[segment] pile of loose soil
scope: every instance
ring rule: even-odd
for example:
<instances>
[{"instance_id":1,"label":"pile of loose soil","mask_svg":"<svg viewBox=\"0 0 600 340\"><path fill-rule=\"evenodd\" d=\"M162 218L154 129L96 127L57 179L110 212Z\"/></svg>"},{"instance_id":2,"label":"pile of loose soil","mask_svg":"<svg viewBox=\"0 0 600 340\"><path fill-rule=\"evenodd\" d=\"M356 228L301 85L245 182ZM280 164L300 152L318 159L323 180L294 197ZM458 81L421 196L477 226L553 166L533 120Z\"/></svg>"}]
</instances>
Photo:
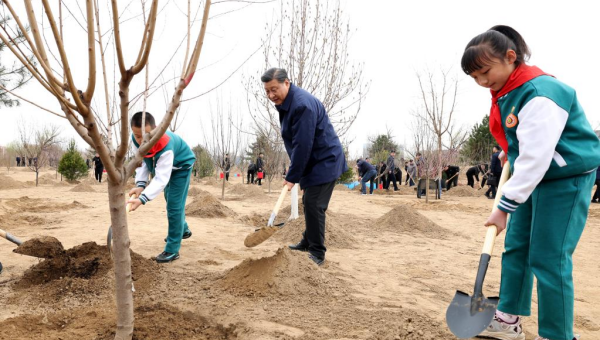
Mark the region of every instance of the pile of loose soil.
<instances>
[{"instance_id":1,"label":"pile of loose soil","mask_svg":"<svg viewBox=\"0 0 600 340\"><path fill-rule=\"evenodd\" d=\"M7 215L0 215L0 228L5 229L9 231L16 229L28 228L34 226L47 225L51 224L56 223L56 221L36 216L19 213L11 213Z\"/></svg>"},{"instance_id":2,"label":"pile of loose soil","mask_svg":"<svg viewBox=\"0 0 600 340\"><path fill-rule=\"evenodd\" d=\"M387 324L383 327L376 330L367 340L395 340L399 339L406 340L426 340L449 339L455 338L446 328L428 318L407 310L402 310L402 321L391 324Z\"/></svg>"},{"instance_id":3,"label":"pile of loose soil","mask_svg":"<svg viewBox=\"0 0 600 340\"><path fill-rule=\"evenodd\" d=\"M271 296L275 295L286 296L318 296L329 295L334 291L338 293L345 290L345 285L339 280L329 275L312 262L304 252L293 252L286 247L278 250L275 255L256 259L246 259L240 264L226 272L218 281L216 285L234 295L253 296Z\"/></svg>"},{"instance_id":4,"label":"pile of loose soil","mask_svg":"<svg viewBox=\"0 0 600 340\"><path fill-rule=\"evenodd\" d=\"M221 187L222 185L222 179L217 179L213 177L207 177L204 183L205 185L209 185L217 187ZM225 186L227 187L230 185L228 181L225 181Z\"/></svg>"},{"instance_id":5,"label":"pile of loose soil","mask_svg":"<svg viewBox=\"0 0 600 340\"><path fill-rule=\"evenodd\" d=\"M53 203L46 199L29 198L28 196L24 196L17 199L11 199L6 201L6 204L10 207L15 209L21 212L42 213L46 213L63 211L73 209L82 208L86 208L88 207L77 201L73 201L71 204L59 203Z\"/></svg>"},{"instance_id":6,"label":"pile of loose soil","mask_svg":"<svg viewBox=\"0 0 600 340\"><path fill-rule=\"evenodd\" d=\"M258 228L262 227L267 225L269 216L268 214L261 214L253 213L250 215L245 215L240 217L239 220L244 224Z\"/></svg>"},{"instance_id":7,"label":"pile of loose soil","mask_svg":"<svg viewBox=\"0 0 600 340\"><path fill-rule=\"evenodd\" d=\"M255 185L239 184L234 184L228 191L230 194L239 195L245 198L256 198L265 197L266 195L261 187Z\"/></svg>"},{"instance_id":8,"label":"pile of loose soil","mask_svg":"<svg viewBox=\"0 0 600 340\"><path fill-rule=\"evenodd\" d=\"M336 186L335 184L334 190L337 191L350 191L350 189L346 186L342 184L337 184Z\"/></svg>"},{"instance_id":9,"label":"pile of loose soil","mask_svg":"<svg viewBox=\"0 0 600 340\"><path fill-rule=\"evenodd\" d=\"M2 175L0 175L0 190L20 189L28 186L27 184L17 181L10 177Z\"/></svg>"},{"instance_id":10,"label":"pile of loose soil","mask_svg":"<svg viewBox=\"0 0 600 340\"><path fill-rule=\"evenodd\" d=\"M480 190L472 188L469 186L456 186L458 187L453 187L449 190L445 192L445 195L456 197L477 197L484 196L485 190L482 189ZM442 198L444 194L443 192L442 196Z\"/></svg>"},{"instance_id":11,"label":"pile of loose soil","mask_svg":"<svg viewBox=\"0 0 600 340\"><path fill-rule=\"evenodd\" d=\"M393 231L396 232L423 235L431 238L442 239L446 239L452 232L440 226L409 206L400 204L381 217L376 220L373 226L374 229Z\"/></svg>"},{"instance_id":12,"label":"pile of loose soil","mask_svg":"<svg viewBox=\"0 0 600 340\"><path fill-rule=\"evenodd\" d=\"M193 197L198 196L211 195L206 191L196 187L191 187L188 191L188 196L192 196Z\"/></svg>"},{"instance_id":13,"label":"pile of loose soil","mask_svg":"<svg viewBox=\"0 0 600 340\"><path fill-rule=\"evenodd\" d=\"M82 182L74 187L69 191L74 192L95 192L95 191L91 186L90 184Z\"/></svg>"},{"instance_id":14,"label":"pile of loose soil","mask_svg":"<svg viewBox=\"0 0 600 340\"><path fill-rule=\"evenodd\" d=\"M192 216L206 218L222 218L226 217L235 216L235 212L226 206L221 203L218 199L208 193L207 195L196 196L192 202L186 206L186 216Z\"/></svg>"},{"instance_id":15,"label":"pile of loose soil","mask_svg":"<svg viewBox=\"0 0 600 340\"><path fill-rule=\"evenodd\" d=\"M67 298L88 301L94 297L112 295L114 288L114 281L113 262L105 246L100 246L93 242L88 242L64 251L60 255L44 260L28 269L19 280L13 285L17 293L17 298L51 302ZM132 265L132 277L136 291L144 291L153 286L160 269L159 265L154 261L145 258L130 250Z\"/></svg>"},{"instance_id":16,"label":"pile of loose soil","mask_svg":"<svg viewBox=\"0 0 600 340\"><path fill-rule=\"evenodd\" d=\"M65 252L63 246L57 238L50 236L42 236L27 240L17 247L13 252L24 255L32 256L40 258L49 258L49 259L63 256Z\"/></svg>"},{"instance_id":17,"label":"pile of loose soil","mask_svg":"<svg viewBox=\"0 0 600 340\"><path fill-rule=\"evenodd\" d=\"M103 305L92 307L85 307L39 315L23 315L8 319L0 323L0 338L17 340L34 339L52 339L75 340L85 339L106 340L114 340L116 324L115 311L114 306ZM152 303L136 301L136 307L134 311L134 340L186 340L190 339L207 340L232 340L237 339L235 326L226 327L193 312L184 312L171 305L163 303Z\"/></svg>"},{"instance_id":18,"label":"pile of loose soil","mask_svg":"<svg viewBox=\"0 0 600 340\"><path fill-rule=\"evenodd\" d=\"M291 205L289 205L279 210L277 220L284 218L287 220L291 214ZM304 214L304 206L301 199L300 199L298 203L298 212L299 216L303 216Z\"/></svg>"},{"instance_id":19,"label":"pile of loose soil","mask_svg":"<svg viewBox=\"0 0 600 340\"><path fill-rule=\"evenodd\" d=\"M348 227L348 224L342 223L340 219L329 214L327 214L325 232L325 244L327 247L344 248L353 248L356 242L355 238L347 231ZM283 227L272 236L273 239L285 244L294 243L299 242L306 227L304 215L301 215L298 219L287 221Z\"/></svg>"}]
</instances>

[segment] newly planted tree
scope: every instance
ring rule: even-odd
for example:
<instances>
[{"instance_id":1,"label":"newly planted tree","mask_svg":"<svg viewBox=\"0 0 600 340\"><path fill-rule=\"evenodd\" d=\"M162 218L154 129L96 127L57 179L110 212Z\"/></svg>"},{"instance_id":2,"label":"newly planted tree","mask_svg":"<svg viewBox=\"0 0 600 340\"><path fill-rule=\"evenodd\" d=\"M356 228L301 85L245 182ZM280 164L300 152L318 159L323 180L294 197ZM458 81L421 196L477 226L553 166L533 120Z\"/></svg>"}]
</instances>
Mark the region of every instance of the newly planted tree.
<instances>
[{"instance_id":1,"label":"newly planted tree","mask_svg":"<svg viewBox=\"0 0 600 340\"><path fill-rule=\"evenodd\" d=\"M131 272L130 243L125 212L125 184L148 151L165 133L179 105L183 92L190 83L196 71L203 43L211 1L205 0L204 13L199 34L192 52L186 55L178 82L160 125L143 136L143 142L131 161L126 162L130 136L129 128L130 86L134 78L145 68L153 46L158 12L158 0L153 0L145 18L145 24L136 59L128 63L125 59L122 38L118 0L110 1L110 13L117 70L119 76L117 102L114 115L107 103L107 118L104 124L92 106L96 87L96 77L98 71L97 58L102 60L102 73L106 74L104 59L107 46L102 44L102 32L100 28L100 7L95 0L86 0L84 24L86 36L88 84L76 84L73 74L86 71L70 69L72 64L63 41L61 13L62 2L50 4L48 0L35 1L24 0L25 13L20 16L27 18L30 33L9 0L2 0L3 4L14 19L19 31L23 33L23 48L15 44L17 37L11 35L11 30L0 30L0 39L39 83L46 90L56 98L66 119L84 141L97 151L107 171L109 208L113 233L113 248L116 285L117 326L114 339L132 339L134 326L133 307L133 288ZM38 22L44 16L44 26L50 27L53 43L47 45L41 33L42 28ZM118 127L118 145L114 145L113 126ZM28 58L24 51L31 51L34 60ZM104 90L108 92L107 79L104 75ZM100 44L99 55L96 49L96 43ZM56 58L48 57L53 50ZM191 31L188 24L187 35Z\"/></svg>"},{"instance_id":2,"label":"newly planted tree","mask_svg":"<svg viewBox=\"0 0 600 340\"><path fill-rule=\"evenodd\" d=\"M74 181L80 178L86 177L88 172L88 168L83 158L79 152L76 147L76 143L73 138L69 143L67 148L67 152L62 156L58 165L58 172L69 181Z\"/></svg>"}]
</instances>

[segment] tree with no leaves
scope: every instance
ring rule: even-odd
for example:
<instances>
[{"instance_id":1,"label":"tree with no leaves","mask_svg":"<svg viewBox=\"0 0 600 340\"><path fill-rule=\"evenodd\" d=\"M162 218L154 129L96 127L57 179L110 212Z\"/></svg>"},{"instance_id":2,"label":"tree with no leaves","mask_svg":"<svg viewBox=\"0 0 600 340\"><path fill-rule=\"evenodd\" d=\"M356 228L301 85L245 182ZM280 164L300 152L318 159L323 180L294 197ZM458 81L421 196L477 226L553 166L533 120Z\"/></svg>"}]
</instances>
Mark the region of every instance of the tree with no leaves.
<instances>
[{"instance_id":1,"label":"tree with no leaves","mask_svg":"<svg viewBox=\"0 0 600 340\"><path fill-rule=\"evenodd\" d=\"M178 82L163 119L157 127L143 137L138 153L127 163L126 158L129 147L129 110L132 100L129 93L131 82L146 66L153 46L154 36L159 9L157 0L153 0L148 12L143 14L145 23L137 57L129 68L124 57L124 46L121 40L121 25L118 1L110 0L110 13L117 70L119 76L116 112L114 117L107 99L106 111L107 119L105 125L92 105L96 88L96 76L98 72L97 57L101 58L105 93L108 89L105 65L105 52L107 48L102 42L102 31L100 27L100 7L97 0L86 0L82 27L87 37L87 65L88 79L87 84L75 84L73 73L85 70L72 70L63 39L62 1L51 5L49 0L34 1L24 0L25 11L19 16L8 0L1 1L15 21L19 32L23 34L23 47L16 44L18 37L9 30L0 29L0 39L40 85L57 99L63 114L45 110L66 119L84 141L97 151L106 169L108 177L108 195L114 243L113 247L115 268L116 288L117 323L115 340L132 340L134 326L133 307L133 284L131 272L130 243L125 212L125 184L148 151L165 133L179 105L183 92L191 81L196 71L205 35L211 0L205 0L203 18L193 51L188 47ZM51 37L44 41L39 22L43 15L46 26L50 27ZM114 148L112 125L119 126L118 136L119 144ZM34 60L29 59L23 51L31 51ZM26 17L30 33L22 21L20 17ZM186 35L190 36L190 26L188 22ZM96 49L96 43L99 47L100 55Z\"/></svg>"},{"instance_id":2,"label":"tree with no leaves","mask_svg":"<svg viewBox=\"0 0 600 340\"><path fill-rule=\"evenodd\" d=\"M51 125L39 128L34 125L29 123L21 122L19 129L19 138L18 149L20 154L26 156L28 160L26 164L31 170L35 172L35 181L37 187L38 185L39 175L39 171L49 163L50 157L50 151L51 147L59 143L59 128Z\"/></svg>"}]
</instances>

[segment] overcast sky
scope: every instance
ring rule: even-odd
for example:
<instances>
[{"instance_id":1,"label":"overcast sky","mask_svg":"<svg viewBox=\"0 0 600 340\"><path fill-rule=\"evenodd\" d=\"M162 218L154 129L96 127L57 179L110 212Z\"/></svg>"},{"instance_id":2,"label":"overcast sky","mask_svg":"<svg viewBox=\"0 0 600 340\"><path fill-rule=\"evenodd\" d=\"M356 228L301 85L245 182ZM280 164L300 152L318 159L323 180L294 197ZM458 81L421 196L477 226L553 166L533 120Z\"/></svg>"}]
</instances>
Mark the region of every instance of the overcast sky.
<instances>
[{"instance_id":1,"label":"overcast sky","mask_svg":"<svg viewBox=\"0 0 600 340\"><path fill-rule=\"evenodd\" d=\"M509 1L498 2L480 1L411 1L373 0L368 2L343 0L341 5L354 33L350 42L350 61L364 64L364 79L371 82L370 90L358 118L350 132L352 157L359 155L368 137L385 132L388 126L398 143L411 145L410 126L411 112L418 104L419 90L415 72L451 67L460 81L456 122L469 128L489 112L490 94L460 71L460 58L465 46L471 38L497 24L511 25L522 34L532 51L531 62L576 89L578 97L594 127L600 125L600 106L595 93L600 73L597 63L600 53L600 23L590 1ZM183 97L190 98L218 85L243 63L240 69L215 93L182 103L182 110L185 114L184 124L178 131L191 146L202 142L202 124L207 121L210 100L214 100L217 93L236 102L241 115L245 114L245 93L242 85L244 77L261 73L264 65L259 51L244 65L245 60L260 46L266 24L276 18L280 2L250 5L238 2L215 4L210 15L223 14L210 19L199 71ZM157 30L150 59L151 81L167 65L162 78L156 82L164 82L180 73L183 49L168 63L181 40L185 27L185 0L161 1L160 7L167 6L159 15ZM26 103L17 108L1 108L0 146L17 139L17 124L19 119L38 124L56 124L62 126L65 138L76 136L67 122ZM85 88L87 80L87 65L85 37L74 18L83 19L74 0L65 0L71 14L65 8L66 46L78 88ZM131 66L136 56L143 23L139 13L139 2L135 2L130 8L122 9L122 19L131 18L122 27L127 66ZM34 81L18 92L25 97L55 111L61 110L55 99L44 92ZM161 119L175 83L168 81L166 99L161 89L150 98L147 110ZM143 88L143 74L134 79L131 93L132 97ZM99 82L95 97L101 99L105 95ZM107 53L112 68L113 53L110 49ZM19 7L20 18L25 21L25 12ZM102 31L110 28L104 17ZM8 57L5 51L1 61L5 63ZM141 110L141 102L134 107ZM102 8L106 16L106 4Z\"/></svg>"}]
</instances>

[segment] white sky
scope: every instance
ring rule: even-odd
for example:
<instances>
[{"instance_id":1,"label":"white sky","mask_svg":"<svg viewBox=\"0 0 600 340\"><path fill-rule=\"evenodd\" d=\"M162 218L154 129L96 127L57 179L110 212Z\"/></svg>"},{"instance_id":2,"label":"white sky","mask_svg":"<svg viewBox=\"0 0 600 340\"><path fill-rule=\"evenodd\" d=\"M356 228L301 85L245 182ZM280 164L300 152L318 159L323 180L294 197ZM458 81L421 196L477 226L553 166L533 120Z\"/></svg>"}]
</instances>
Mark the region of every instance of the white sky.
<instances>
[{"instance_id":1,"label":"white sky","mask_svg":"<svg viewBox=\"0 0 600 340\"><path fill-rule=\"evenodd\" d=\"M460 57L465 46L471 38L496 24L510 25L521 33L533 52L530 62L575 88L589 119L595 127L600 123L600 105L594 94L600 74L597 61L600 56L600 23L591 1L506 1L500 2L478 1L415 1L381 0L361 1L341 0L342 7L355 32L350 43L350 60L364 64L364 80L371 80L371 87L358 119L349 133L354 142L351 146L351 156L359 155L368 136L384 133L390 127L397 142L410 144L410 112L418 103L419 90L415 72L426 68L453 67L460 81L456 121L469 128L489 112L490 96L488 91L479 87L460 70ZM220 83L260 46L266 23L273 20L280 3L273 3L247 6L243 3L218 4L213 6L211 15L228 12L232 8L245 8L210 20L199 71L183 96L188 98L212 88ZM261 74L263 70L260 50L215 93L182 104L182 112L186 112L184 124L177 132L192 146L203 142L202 121L208 122L209 99L213 101L217 92L226 98L232 98L242 115L246 113L246 96L242 84L244 76ZM160 7L167 6L159 15L159 22L150 59L150 80L154 78L167 63L185 31L185 18L182 13L187 2L181 0L161 1ZM1 108L0 146L17 139L17 121L22 118L31 123L61 125L65 139L76 134L67 122L23 102L19 108ZM85 39L81 30L71 17L65 20L67 49L78 88L85 88L87 81L87 63ZM139 38L142 31L142 19L138 16L122 26L127 68L137 55ZM55 111L60 111L57 101L32 80L19 94ZM166 108L163 91L159 90L150 99L147 110L160 119ZM164 78L179 74L183 48L164 72ZM141 73L135 79L130 93L132 97L143 88L144 77ZM135 1L131 8L122 11L122 19L139 14L139 3ZM75 0L65 0L66 4L78 19L82 18ZM105 98L100 81L96 89L95 98ZM173 85L167 85L167 92L170 101ZM106 31L109 27L104 17L102 30ZM25 12L20 7L21 19L26 20ZM112 49L108 53L112 69ZM3 62L9 57L5 54L1 57ZM135 110L142 110L139 103ZM46 38L51 39L49 29Z\"/></svg>"}]
</instances>

